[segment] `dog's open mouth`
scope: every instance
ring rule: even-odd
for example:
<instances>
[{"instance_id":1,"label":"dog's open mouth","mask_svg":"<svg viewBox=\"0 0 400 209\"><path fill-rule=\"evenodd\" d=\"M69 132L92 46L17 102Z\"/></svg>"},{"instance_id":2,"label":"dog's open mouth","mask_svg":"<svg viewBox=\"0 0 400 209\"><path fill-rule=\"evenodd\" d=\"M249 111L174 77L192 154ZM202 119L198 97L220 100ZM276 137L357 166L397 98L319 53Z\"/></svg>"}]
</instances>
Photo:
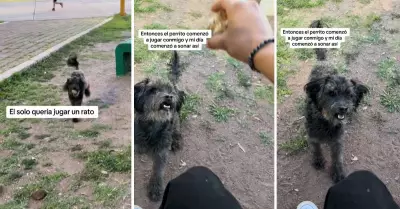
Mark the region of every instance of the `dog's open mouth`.
<instances>
[{"instance_id":1,"label":"dog's open mouth","mask_svg":"<svg viewBox=\"0 0 400 209\"><path fill-rule=\"evenodd\" d=\"M71 91L72 95L77 96L79 93L79 91L74 89L72 90Z\"/></svg>"},{"instance_id":2,"label":"dog's open mouth","mask_svg":"<svg viewBox=\"0 0 400 209\"><path fill-rule=\"evenodd\" d=\"M167 101L163 102L160 106L160 109L165 110L170 110L171 108L171 102Z\"/></svg>"},{"instance_id":3,"label":"dog's open mouth","mask_svg":"<svg viewBox=\"0 0 400 209\"><path fill-rule=\"evenodd\" d=\"M337 114L337 118L340 120L344 120L345 119L345 115L343 114Z\"/></svg>"}]
</instances>

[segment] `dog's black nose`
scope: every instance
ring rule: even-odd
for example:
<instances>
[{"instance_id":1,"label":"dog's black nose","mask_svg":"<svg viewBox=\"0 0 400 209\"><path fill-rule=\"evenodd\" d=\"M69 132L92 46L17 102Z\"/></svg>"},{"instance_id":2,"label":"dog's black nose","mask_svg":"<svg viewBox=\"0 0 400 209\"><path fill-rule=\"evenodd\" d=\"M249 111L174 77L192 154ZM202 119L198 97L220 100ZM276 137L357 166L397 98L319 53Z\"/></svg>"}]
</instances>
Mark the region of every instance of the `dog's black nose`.
<instances>
[{"instance_id":1,"label":"dog's black nose","mask_svg":"<svg viewBox=\"0 0 400 209\"><path fill-rule=\"evenodd\" d=\"M347 112L348 108L346 107L339 107L339 111L342 112Z\"/></svg>"},{"instance_id":2,"label":"dog's black nose","mask_svg":"<svg viewBox=\"0 0 400 209\"><path fill-rule=\"evenodd\" d=\"M166 95L165 98L168 99L172 99L172 96L170 95Z\"/></svg>"}]
</instances>

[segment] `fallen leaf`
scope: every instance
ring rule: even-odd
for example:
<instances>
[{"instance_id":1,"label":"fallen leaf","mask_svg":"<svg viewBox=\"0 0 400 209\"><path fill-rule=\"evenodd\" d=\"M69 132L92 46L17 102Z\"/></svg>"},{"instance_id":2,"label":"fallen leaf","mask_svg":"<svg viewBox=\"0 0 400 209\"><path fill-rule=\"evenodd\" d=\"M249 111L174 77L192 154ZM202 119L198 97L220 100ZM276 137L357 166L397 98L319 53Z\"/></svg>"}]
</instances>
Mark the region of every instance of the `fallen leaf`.
<instances>
[{"instance_id":1,"label":"fallen leaf","mask_svg":"<svg viewBox=\"0 0 400 209\"><path fill-rule=\"evenodd\" d=\"M179 161L181 162L179 166L181 167L179 168L182 168L186 166L187 165L186 162L185 162L182 160Z\"/></svg>"},{"instance_id":2,"label":"fallen leaf","mask_svg":"<svg viewBox=\"0 0 400 209\"><path fill-rule=\"evenodd\" d=\"M241 143L237 143L237 144L242 151L245 152L246 152L244 148L239 144Z\"/></svg>"},{"instance_id":3,"label":"fallen leaf","mask_svg":"<svg viewBox=\"0 0 400 209\"><path fill-rule=\"evenodd\" d=\"M353 155L352 156L351 160L354 161L358 161L358 157Z\"/></svg>"}]
</instances>

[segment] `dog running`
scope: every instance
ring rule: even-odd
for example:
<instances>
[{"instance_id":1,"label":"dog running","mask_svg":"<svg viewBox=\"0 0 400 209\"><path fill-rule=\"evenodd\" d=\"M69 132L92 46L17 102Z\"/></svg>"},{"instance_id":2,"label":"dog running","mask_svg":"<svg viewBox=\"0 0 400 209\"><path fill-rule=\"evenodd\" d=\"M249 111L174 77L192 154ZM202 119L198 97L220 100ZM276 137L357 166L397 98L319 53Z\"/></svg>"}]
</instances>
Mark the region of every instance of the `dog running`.
<instances>
[{"instance_id":1,"label":"dog running","mask_svg":"<svg viewBox=\"0 0 400 209\"><path fill-rule=\"evenodd\" d=\"M68 78L63 87L63 91L68 91L68 94L69 100L72 106L82 106L83 96L90 97L91 92L90 90L90 86L85 77L83 72L79 69L79 62L78 62L76 53L71 53L68 59L67 60L67 65L71 67L74 67L75 69L71 74L70 78ZM75 122L79 122L79 118L73 118L72 121Z\"/></svg>"},{"instance_id":2,"label":"dog running","mask_svg":"<svg viewBox=\"0 0 400 209\"><path fill-rule=\"evenodd\" d=\"M343 166L343 140L344 126L349 117L351 117L352 113L356 112L365 94L369 92L368 88L357 80L347 78L338 74L333 65L327 61L327 49L315 49L317 59L317 63L313 68L309 77L309 81L304 88L307 95L306 102L306 128L308 135L308 140L312 153L312 164L317 169L324 169L325 163L321 148L321 143L327 143L330 147L332 162L332 171L331 175L332 179L335 183L340 181L345 178L345 174ZM312 28L321 28L325 25L319 20L316 20L309 26Z\"/></svg>"},{"instance_id":3,"label":"dog running","mask_svg":"<svg viewBox=\"0 0 400 209\"><path fill-rule=\"evenodd\" d=\"M176 85L181 74L180 70L179 57L176 51L174 51L169 66L170 71L169 82L165 82L160 80L151 80L147 78L140 82L134 85L134 105L135 113L134 120L135 136L134 141L135 147L135 151L140 154L147 154L153 159L153 168L148 187L148 197L153 201L159 201L163 193L163 175L167 160L167 156L169 149L174 152L182 148L182 140L180 122L180 112L181 108L184 103L185 93L179 90Z\"/></svg>"}]
</instances>

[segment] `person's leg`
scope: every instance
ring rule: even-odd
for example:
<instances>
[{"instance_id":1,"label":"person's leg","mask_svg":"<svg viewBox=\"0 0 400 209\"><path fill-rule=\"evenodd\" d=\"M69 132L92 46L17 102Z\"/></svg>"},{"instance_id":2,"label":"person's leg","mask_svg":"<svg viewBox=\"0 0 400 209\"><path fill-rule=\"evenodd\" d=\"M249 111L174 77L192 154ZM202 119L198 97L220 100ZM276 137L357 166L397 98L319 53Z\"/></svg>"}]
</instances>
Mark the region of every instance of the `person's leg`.
<instances>
[{"instance_id":1,"label":"person's leg","mask_svg":"<svg viewBox=\"0 0 400 209\"><path fill-rule=\"evenodd\" d=\"M219 209L223 208L236 209L243 209L235 198L224 186L218 177L209 168L199 166L197 167L192 167L182 174L169 182L166 187L161 205L159 209Z\"/></svg>"},{"instance_id":2,"label":"person's leg","mask_svg":"<svg viewBox=\"0 0 400 209\"><path fill-rule=\"evenodd\" d=\"M400 208L394 201L392 196L384 183L376 176L372 172L366 171L356 171L349 175L349 176L330 188L326 196L324 207L324 209L376 209L380 208L393 209L400 209Z\"/></svg>"},{"instance_id":3,"label":"person's leg","mask_svg":"<svg viewBox=\"0 0 400 209\"><path fill-rule=\"evenodd\" d=\"M55 5L57 1L58 0L53 0L53 6L52 11L55 11Z\"/></svg>"}]
</instances>

